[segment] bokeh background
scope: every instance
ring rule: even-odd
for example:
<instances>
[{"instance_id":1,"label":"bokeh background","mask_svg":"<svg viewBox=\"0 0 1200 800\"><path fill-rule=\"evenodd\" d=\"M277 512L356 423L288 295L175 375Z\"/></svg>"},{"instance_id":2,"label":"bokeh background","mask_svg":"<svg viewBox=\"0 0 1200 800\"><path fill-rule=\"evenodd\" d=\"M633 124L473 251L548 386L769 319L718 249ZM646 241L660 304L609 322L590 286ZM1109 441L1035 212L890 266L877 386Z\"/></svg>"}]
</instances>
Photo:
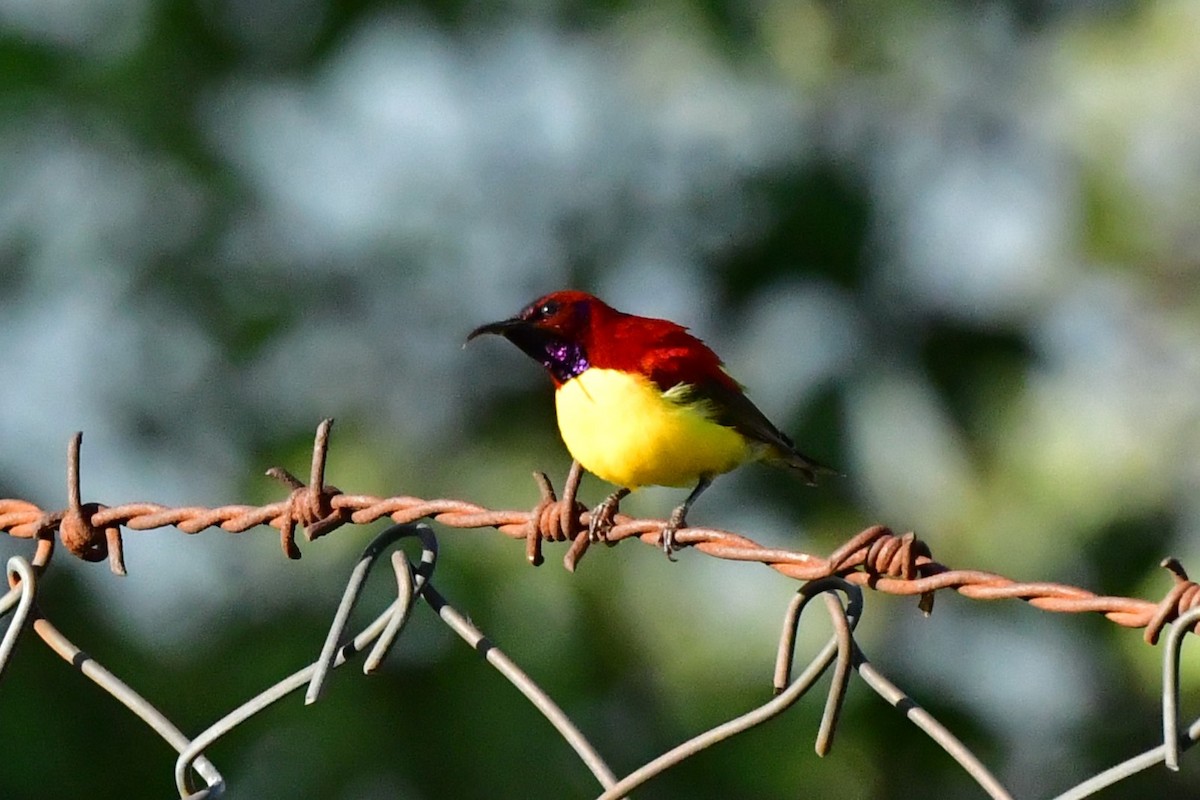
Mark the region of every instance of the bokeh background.
<instances>
[{"instance_id":1,"label":"bokeh background","mask_svg":"<svg viewBox=\"0 0 1200 800\"><path fill-rule=\"evenodd\" d=\"M314 0L0 0L0 495L62 507L67 438L82 429L84 500L214 505L281 498L262 471L278 464L304 476L315 425L336 416L328 480L350 492L461 498L504 509L534 505L534 468L561 478L569 462L553 425L551 390L537 368L498 339L460 348L466 332L556 287L588 288L622 309L683 321L718 350L761 407L810 452L848 475L812 490L761 466L718 480L691 518L772 544L826 554L867 523L917 531L946 564L1157 599L1170 585L1161 557L1200 562L1200 1L998 0L992 3L830 0L324 2ZM560 702L620 774L768 696L775 635L795 584L762 568L683 553L676 565L637 543L591 553L577 573L525 564L521 545L488 530L444 533L437 585ZM235 798L586 798L598 792L586 770L530 706L422 607L378 677L339 671L316 707L295 695L211 748ZM192 732L315 656L355 556L374 531L347 527L286 562L273 532L127 532L128 578L59 554L42 584L42 607L64 632ZM1044 614L1019 602L981 603L946 594L926 621L911 600L869 595L860 638L877 665L954 729L1019 797L1049 796L1156 742L1160 651L1100 618ZM811 753L820 699L691 760L638 793L655 798L963 798L983 796L944 754L875 696L855 686L831 757ZM27 635L0 687L0 796L171 797L173 753L118 705ZM1108 798L1198 794L1200 767L1188 756L1177 776L1158 768L1105 793ZM683 493L651 489L626 502L629 512L662 517ZM0 556L31 552L28 542L2 539ZM383 576L355 618L384 602ZM589 479L584 499L595 503L609 488ZM1199 701L1194 662L1184 709Z\"/></svg>"}]
</instances>

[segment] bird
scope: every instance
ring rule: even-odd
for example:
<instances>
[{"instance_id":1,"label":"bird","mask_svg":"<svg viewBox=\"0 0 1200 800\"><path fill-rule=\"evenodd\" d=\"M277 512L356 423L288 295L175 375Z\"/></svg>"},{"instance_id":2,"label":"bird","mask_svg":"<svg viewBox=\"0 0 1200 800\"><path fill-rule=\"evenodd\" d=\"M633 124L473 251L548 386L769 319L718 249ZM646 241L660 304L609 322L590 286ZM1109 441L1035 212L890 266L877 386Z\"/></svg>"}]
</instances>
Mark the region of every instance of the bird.
<instances>
[{"instance_id":1,"label":"bird","mask_svg":"<svg viewBox=\"0 0 1200 800\"><path fill-rule=\"evenodd\" d=\"M479 326L469 333L466 343L489 333L506 339L547 370L554 385L558 428L569 453L587 471L619 488L593 509L589 521L589 539L603 540L625 496L646 485L691 488L690 494L671 514L659 540L668 557L676 550L675 533L686 524L687 512L715 478L747 462L760 461L794 470L810 485L815 485L819 474L840 474L804 453L757 408L711 348L676 322L621 312L587 292L561 289L534 300L513 317Z\"/></svg>"}]
</instances>

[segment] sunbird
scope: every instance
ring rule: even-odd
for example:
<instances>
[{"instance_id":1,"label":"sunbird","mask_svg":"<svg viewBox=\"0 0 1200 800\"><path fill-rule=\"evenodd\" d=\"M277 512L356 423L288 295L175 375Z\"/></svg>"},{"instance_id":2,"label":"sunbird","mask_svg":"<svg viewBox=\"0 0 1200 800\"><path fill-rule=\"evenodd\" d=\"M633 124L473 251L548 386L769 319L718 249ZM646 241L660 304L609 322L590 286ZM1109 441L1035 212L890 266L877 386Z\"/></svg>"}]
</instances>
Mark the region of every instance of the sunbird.
<instances>
[{"instance_id":1,"label":"sunbird","mask_svg":"<svg viewBox=\"0 0 1200 800\"><path fill-rule=\"evenodd\" d=\"M761 461L794 469L812 486L820 473L838 473L798 451L790 438L773 425L745 394L742 386L727 373L721 360L707 345L674 322L622 313L586 292L563 289L536 299L512 318L483 325L470 332L467 341L488 333L503 336L546 369L554 384L559 433L573 458L592 474L619 487L593 510L588 531L593 539L604 537L623 498L641 486L694 487L683 503L673 510L660 541L669 557L675 548L674 533L685 524L688 511L714 478L750 461Z\"/></svg>"}]
</instances>

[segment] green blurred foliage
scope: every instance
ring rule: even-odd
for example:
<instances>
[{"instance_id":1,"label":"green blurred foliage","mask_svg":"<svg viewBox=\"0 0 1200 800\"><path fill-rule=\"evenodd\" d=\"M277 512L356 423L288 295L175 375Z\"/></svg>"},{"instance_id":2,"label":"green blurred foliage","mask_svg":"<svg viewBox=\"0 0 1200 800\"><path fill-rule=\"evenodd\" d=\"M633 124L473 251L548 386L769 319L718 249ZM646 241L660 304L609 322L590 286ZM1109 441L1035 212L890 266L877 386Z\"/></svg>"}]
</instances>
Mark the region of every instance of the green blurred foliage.
<instances>
[{"instance_id":1,"label":"green blurred foliage","mask_svg":"<svg viewBox=\"0 0 1200 800\"><path fill-rule=\"evenodd\" d=\"M673 314L760 377L751 389L787 386L769 410L806 450L848 473L813 492L763 468L723 480L698 512L769 543L824 553L875 520L921 533L945 562L1037 580L1072 580L1102 593L1156 595L1170 584L1154 567L1163 555L1196 556L1199 320L1194 209L1196 152L1173 99L1193 96L1195 3L899 3L682 0L654 9L630 2L288 2L280 13L245 1L110 2L111 19L68 25L73 3L41 16L0 1L0 306L12 326L0 334L5 370L26 369L23 348L58 331L56 313L74 288L99 309L54 362L41 353L10 391L50 410L34 422L26 405L8 413L0 494L55 505L60 478L21 430L55 443L84 420L132 450L118 474L149 479L179 464L172 503L272 502L280 489L257 475L274 463L306 477L312 426L327 413L338 417L328 479L348 492L464 498L494 507L532 507L531 470L565 474L546 382L508 350L459 351L464 333L512 300L566 284L623 294L643 313ZM794 585L752 564L667 563L635 544L592 552L577 574L523 564L522 546L489 530L445 533L437 585L550 693L621 774L768 697L774 632ZM236 797L590 797L598 792L591 776L528 703L422 607L378 676L338 671L315 707L292 695L223 739L209 752ZM285 564L270 533L127 533L131 577L121 582L60 553L39 589L43 614L191 734L315 657L354 556L372 533L348 527ZM1023 795L1055 793L1157 741L1157 653L1101 619L1068 618L1034 631L1034 608L949 601L927 622L906 601L870 595L861 638L870 656ZM820 699L693 758L640 791L637 797L976 797L981 793L936 745L856 683L830 756L812 755ZM0 686L0 797L166 797L173 791L169 747L26 632ZM445 99L453 122L428 139L484 138L411 171L430 180L395 193L429 192L427 228L396 213L379 232L352 203L406 146L369 122L412 110L369 102L411 88L413 100ZM1154 768L1103 797L1191 796L1200 791L1200 773L1186 756L1179 775ZM787 325L762 343L741 340L778 300ZM1030 253L1024 264L954 263L965 236L967 253ZM545 90L548 124L577 134L524 139ZM122 322L135 343L105 360L82 345L113 340ZM80 227L79 217L136 204L128 222ZM533 59L529 92L511 86L513 48ZM807 347L843 347L833 368L802 360ZM158 604L177 610L169 630L147 631ZM381 574L355 619L386 602ZM149 555L150 537L167 542L170 575ZM62 175L17 180L40 157ZM1011 655L996 632L1026 635L1029 649ZM472 258L474 243L497 258L496 277ZM90 178L102 185L82 208L70 202ZM1154 91L1113 72L1113 52ZM83 375L64 390L44 375ZM633 508L662 513L656 494ZM43 398L78 397L65 412Z\"/></svg>"}]
</instances>

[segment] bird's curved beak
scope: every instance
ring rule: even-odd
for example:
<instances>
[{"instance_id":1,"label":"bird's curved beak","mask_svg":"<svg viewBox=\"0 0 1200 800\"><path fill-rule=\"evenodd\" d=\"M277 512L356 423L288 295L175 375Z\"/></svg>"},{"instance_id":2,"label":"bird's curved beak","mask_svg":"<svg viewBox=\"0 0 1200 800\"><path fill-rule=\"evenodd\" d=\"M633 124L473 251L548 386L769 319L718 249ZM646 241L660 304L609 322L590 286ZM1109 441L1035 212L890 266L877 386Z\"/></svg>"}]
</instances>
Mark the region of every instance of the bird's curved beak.
<instances>
[{"instance_id":1,"label":"bird's curved beak","mask_svg":"<svg viewBox=\"0 0 1200 800\"><path fill-rule=\"evenodd\" d=\"M528 322L519 318L512 318L490 323L478 327L469 333L464 343L464 346L475 338L487 334L494 334L503 336L507 338L512 331L526 329L530 326Z\"/></svg>"},{"instance_id":2,"label":"bird's curved beak","mask_svg":"<svg viewBox=\"0 0 1200 800\"><path fill-rule=\"evenodd\" d=\"M534 322L518 317L512 318L482 325L470 332L463 346L465 347L472 339L487 334L495 334L504 337L527 355L540 363L546 359L548 350L561 344L561 339L554 333L544 329Z\"/></svg>"}]
</instances>

